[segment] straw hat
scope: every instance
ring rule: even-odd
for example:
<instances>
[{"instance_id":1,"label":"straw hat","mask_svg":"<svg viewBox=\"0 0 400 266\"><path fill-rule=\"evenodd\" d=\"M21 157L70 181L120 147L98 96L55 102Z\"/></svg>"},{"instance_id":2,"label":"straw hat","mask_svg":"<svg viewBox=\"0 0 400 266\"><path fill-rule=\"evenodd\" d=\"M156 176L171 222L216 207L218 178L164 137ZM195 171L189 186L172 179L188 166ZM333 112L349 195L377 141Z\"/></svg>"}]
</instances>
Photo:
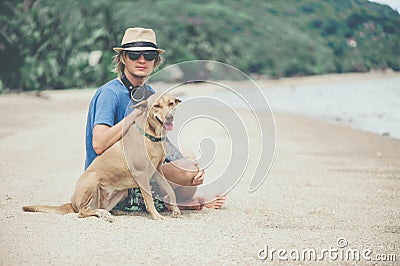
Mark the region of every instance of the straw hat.
<instances>
[{"instance_id":1,"label":"straw hat","mask_svg":"<svg viewBox=\"0 0 400 266\"><path fill-rule=\"evenodd\" d=\"M138 28L128 28L125 32L121 42L121 47L114 47L113 50L118 53L123 50L128 51L146 51L155 50L162 54L166 50L159 49L156 42L156 37L155 33L152 29Z\"/></svg>"}]
</instances>

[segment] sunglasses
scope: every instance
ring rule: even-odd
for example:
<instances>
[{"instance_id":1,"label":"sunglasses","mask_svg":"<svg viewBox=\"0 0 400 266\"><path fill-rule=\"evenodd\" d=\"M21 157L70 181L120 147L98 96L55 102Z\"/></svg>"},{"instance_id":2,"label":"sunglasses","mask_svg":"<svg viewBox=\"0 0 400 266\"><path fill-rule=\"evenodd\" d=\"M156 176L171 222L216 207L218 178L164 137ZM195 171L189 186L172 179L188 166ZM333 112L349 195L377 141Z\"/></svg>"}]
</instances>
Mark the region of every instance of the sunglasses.
<instances>
[{"instance_id":1,"label":"sunglasses","mask_svg":"<svg viewBox=\"0 0 400 266\"><path fill-rule=\"evenodd\" d=\"M158 56L158 52L156 51L128 51L125 53L127 53L130 60L137 60L139 59L141 55L143 55L145 60L149 61L153 61Z\"/></svg>"}]
</instances>

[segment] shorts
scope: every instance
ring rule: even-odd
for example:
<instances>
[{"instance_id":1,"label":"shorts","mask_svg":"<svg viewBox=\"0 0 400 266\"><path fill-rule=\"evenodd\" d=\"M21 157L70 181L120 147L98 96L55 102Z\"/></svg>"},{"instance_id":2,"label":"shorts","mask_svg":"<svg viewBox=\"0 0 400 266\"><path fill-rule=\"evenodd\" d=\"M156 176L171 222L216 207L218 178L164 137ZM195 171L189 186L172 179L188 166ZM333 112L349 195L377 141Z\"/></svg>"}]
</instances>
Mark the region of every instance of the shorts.
<instances>
[{"instance_id":1,"label":"shorts","mask_svg":"<svg viewBox=\"0 0 400 266\"><path fill-rule=\"evenodd\" d=\"M139 188L129 188L128 191L128 196L122 201L115 206L113 210L118 210L128 212L146 212L146 208L142 193ZM168 211L168 209L165 203L161 200L162 198L159 188L156 182L152 179L150 180L151 190L155 207L158 212ZM176 147L167 139L168 150L164 164L178 159L185 158Z\"/></svg>"},{"instance_id":2,"label":"shorts","mask_svg":"<svg viewBox=\"0 0 400 266\"><path fill-rule=\"evenodd\" d=\"M146 212L146 208L142 193L139 188L129 188L128 191L128 196L122 201L115 206L113 210L118 210L128 212ZM158 212L168 211L167 210L166 204L161 200L161 196L159 192L158 185L153 181L151 181L151 188L155 207Z\"/></svg>"}]
</instances>

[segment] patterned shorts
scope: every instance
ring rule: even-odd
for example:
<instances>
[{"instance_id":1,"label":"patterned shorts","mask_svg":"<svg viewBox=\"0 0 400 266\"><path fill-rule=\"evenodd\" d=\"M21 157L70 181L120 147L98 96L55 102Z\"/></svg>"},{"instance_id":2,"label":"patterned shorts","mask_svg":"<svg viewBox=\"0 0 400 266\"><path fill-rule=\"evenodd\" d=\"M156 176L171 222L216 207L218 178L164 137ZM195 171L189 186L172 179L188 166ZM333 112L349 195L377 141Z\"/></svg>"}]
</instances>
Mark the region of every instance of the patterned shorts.
<instances>
[{"instance_id":1,"label":"patterned shorts","mask_svg":"<svg viewBox=\"0 0 400 266\"><path fill-rule=\"evenodd\" d=\"M128 191L128 196L122 201L115 206L113 210L118 210L128 212L146 212L146 207L144 201L143 196L139 188L129 188ZM155 181L151 179L150 181L152 196L153 194L154 203L156 210L160 212L167 211L166 204L161 200L162 198L159 188ZM168 149L166 156L165 163L167 163L178 159L185 158L176 147L167 139Z\"/></svg>"}]
</instances>

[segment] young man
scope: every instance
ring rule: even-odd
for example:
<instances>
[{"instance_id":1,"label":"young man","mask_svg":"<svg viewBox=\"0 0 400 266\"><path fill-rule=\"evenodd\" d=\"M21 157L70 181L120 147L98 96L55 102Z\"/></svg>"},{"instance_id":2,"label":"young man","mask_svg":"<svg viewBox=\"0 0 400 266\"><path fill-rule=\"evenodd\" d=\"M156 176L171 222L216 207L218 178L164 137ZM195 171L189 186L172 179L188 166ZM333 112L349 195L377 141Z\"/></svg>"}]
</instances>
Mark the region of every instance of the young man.
<instances>
[{"instance_id":1,"label":"young man","mask_svg":"<svg viewBox=\"0 0 400 266\"><path fill-rule=\"evenodd\" d=\"M166 52L158 48L154 31L150 29L138 28L128 28L122 38L121 47L115 47L114 51L118 54L114 57L115 69L119 77L110 81L97 90L91 101L88 112L86 130L86 153L85 170L95 158L123 137L127 130L141 113L138 109L131 110L130 106L134 105L154 93L153 89L144 83L152 72L161 62L160 54ZM205 203L201 197L193 198L197 186L202 184L204 180L204 170L199 170L194 172L183 169L198 169L197 165L190 160L184 158L177 149L171 146L166 158L175 163L165 163L162 168L166 178L178 186L174 186L178 202L184 203L186 208L201 209ZM139 189L129 189L127 198L116 206L118 210L128 211L143 210L144 206ZM219 209L224 202L225 197L220 197L206 206ZM167 208L163 201L155 201L157 209L161 211ZM174 165L185 165L184 168L175 167Z\"/></svg>"}]
</instances>

